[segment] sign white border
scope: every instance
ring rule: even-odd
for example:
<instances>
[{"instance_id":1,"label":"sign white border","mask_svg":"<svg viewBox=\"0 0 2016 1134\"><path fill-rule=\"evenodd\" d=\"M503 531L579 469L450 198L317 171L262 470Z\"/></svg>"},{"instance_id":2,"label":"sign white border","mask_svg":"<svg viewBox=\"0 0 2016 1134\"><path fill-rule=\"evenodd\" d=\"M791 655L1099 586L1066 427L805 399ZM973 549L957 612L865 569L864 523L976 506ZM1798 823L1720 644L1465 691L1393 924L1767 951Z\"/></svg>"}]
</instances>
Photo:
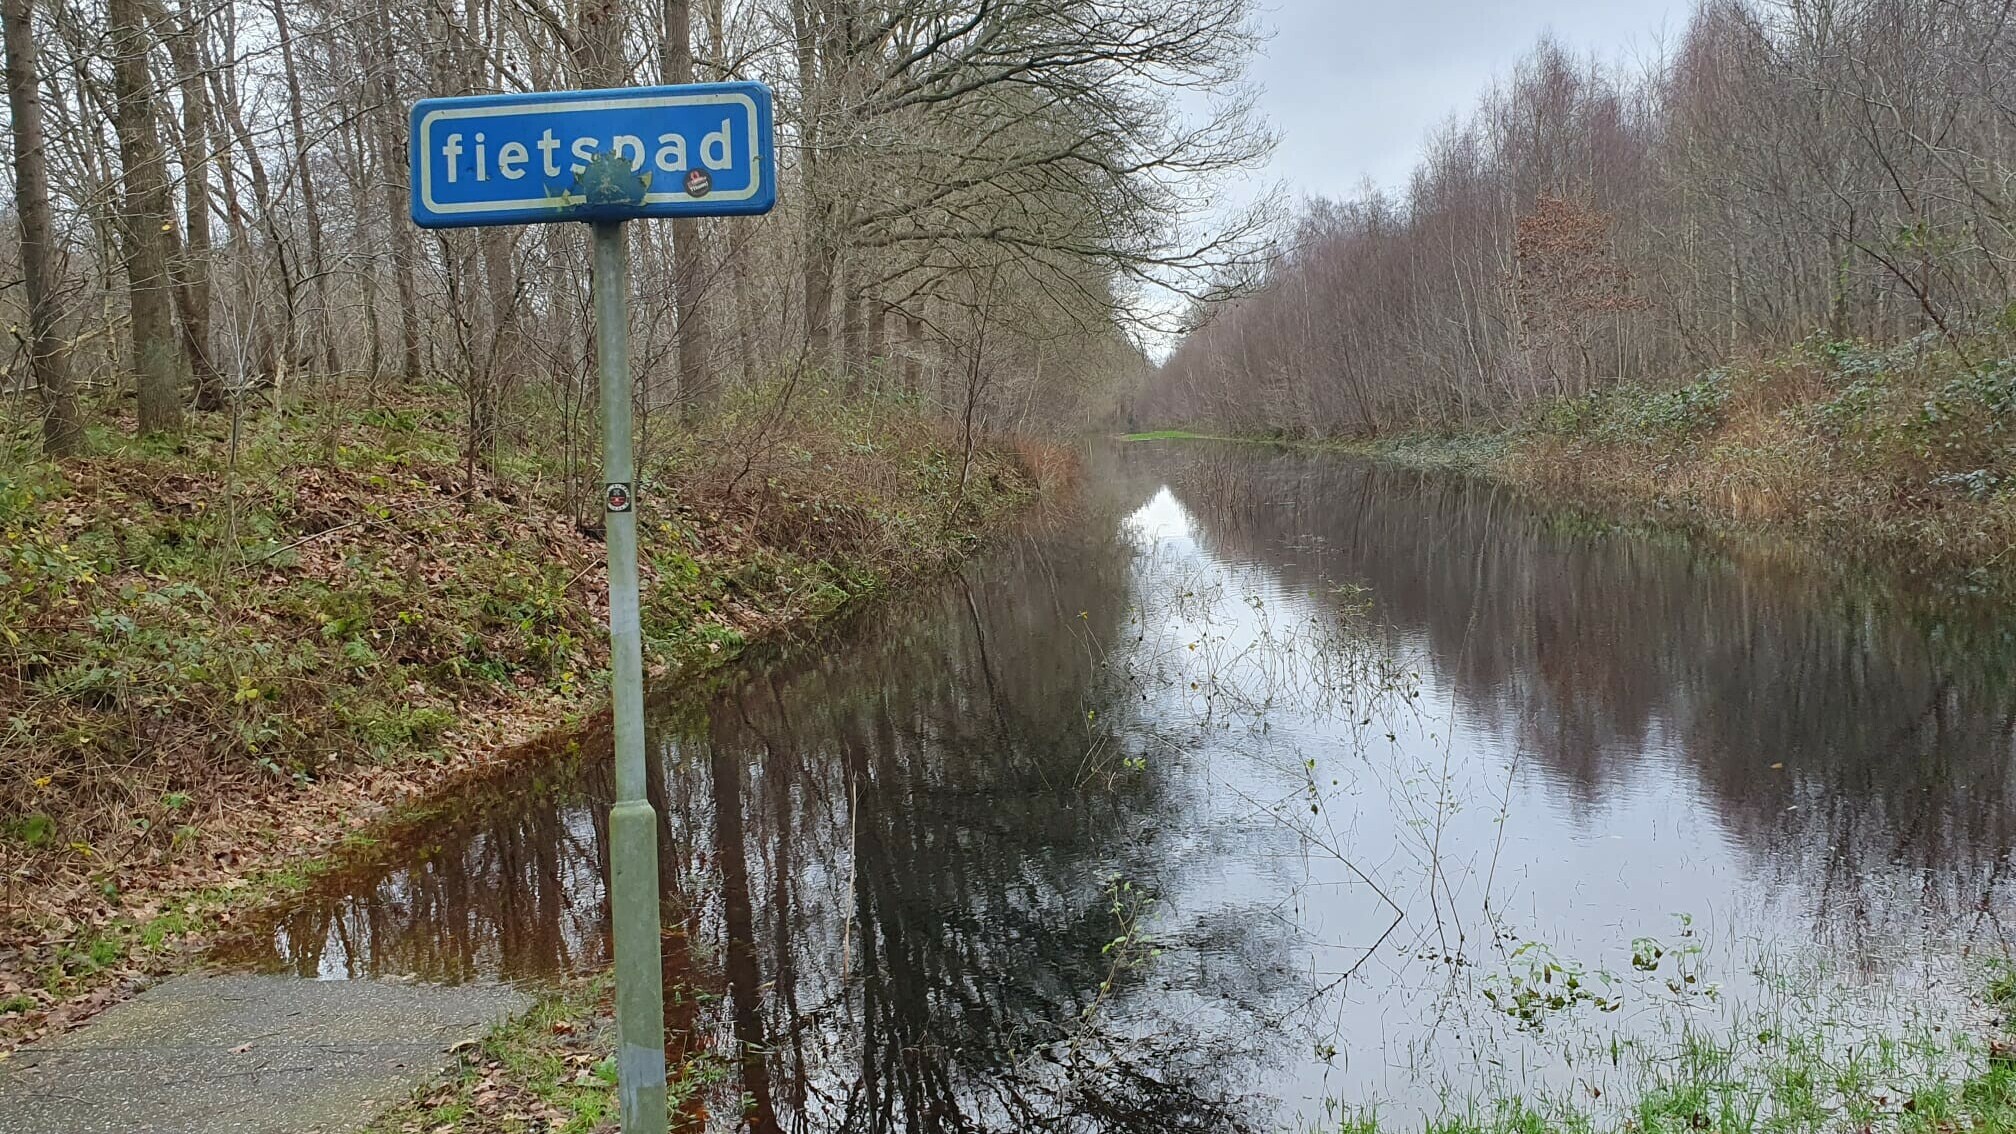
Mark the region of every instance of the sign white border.
<instances>
[{"instance_id":1,"label":"sign white border","mask_svg":"<svg viewBox=\"0 0 2016 1134\"><path fill-rule=\"evenodd\" d=\"M665 95L618 99L574 99L555 102L517 102L504 105L441 109L430 112L421 119L418 149L423 159L419 173L422 202L430 212L443 215L465 215L547 208L567 208L587 204L587 197L573 192L514 200L441 204L432 195L432 128L437 118L452 122L511 115L568 113L599 109L642 109L674 106L741 105L748 113L749 162L750 180L747 189L707 194L706 201L731 202L752 199L761 193L764 182L758 106L755 100L744 94L729 92L698 95ZM696 201L682 190L674 192L646 192L643 205Z\"/></svg>"}]
</instances>

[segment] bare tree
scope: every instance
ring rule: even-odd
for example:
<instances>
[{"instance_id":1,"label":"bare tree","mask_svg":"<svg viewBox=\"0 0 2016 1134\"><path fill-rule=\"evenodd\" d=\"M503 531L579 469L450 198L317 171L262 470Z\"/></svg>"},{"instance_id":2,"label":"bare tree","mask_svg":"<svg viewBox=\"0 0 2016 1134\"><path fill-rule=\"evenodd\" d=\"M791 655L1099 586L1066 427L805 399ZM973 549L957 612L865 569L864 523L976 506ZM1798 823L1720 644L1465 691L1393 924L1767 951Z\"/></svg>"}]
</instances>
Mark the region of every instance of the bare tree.
<instances>
[{"instance_id":1,"label":"bare tree","mask_svg":"<svg viewBox=\"0 0 2016 1134\"><path fill-rule=\"evenodd\" d=\"M707 282L702 225L696 220L679 220L672 222L673 294L677 309L678 364L682 415L690 420L714 401L715 385L708 357L708 328L704 307ZM685 84L695 81L690 0L663 0L663 19L661 73L666 84Z\"/></svg>"},{"instance_id":2,"label":"bare tree","mask_svg":"<svg viewBox=\"0 0 2016 1134\"><path fill-rule=\"evenodd\" d=\"M957 421L966 415L955 342L970 323L975 265L989 265L1006 318L993 319L973 420L1009 427L1070 428L1115 408L1143 365L1136 339L1170 310L1166 292L1200 297L1251 275L1261 236L1259 212L1203 233L1212 180L1264 154L1270 136L1247 118L1241 70L1255 41L1247 0L660 0L641 6L617 0L457 0L406 8L365 0L200 4L190 0L68 0L52 11L50 199L64 314L77 325L79 374L162 364L194 371L198 406L217 405L219 373L283 387L283 399L342 395L348 363L413 382L448 380L466 394L472 467L520 436L513 422L531 399L580 408L588 301L584 234L572 226L420 238L407 216L407 106L426 95L720 79L764 79L777 93L780 205L772 217L632 227L637 274L672 286L636 297L633 333L641 388L679 392L679 413L699 429L734 386L763 389L813 367L858 389L900 393ZM130 60L107 56L94 16L114 15ZM170 356L107 348L130 331L136 344L172 342ZM1203 92L1210 112L1179 114L1177 90ZM123 261L133 285L115 290L106 271ZM288 380L302 372L329 376L309 389ZM158 428L159 399L148 394L147 428Z\"/></svg>"},{"instance_id":3,"label":"bare tree","mask_svg":"<svg viewBox=\"0 0 2016 1134\"><path fill-rule=\"evenodd\" d=\"M166 41L179 84L181 101L181 123L178 139L183 176L184 222L180 253L176 258L177 304L181 318L186 358L195 382L195 404L198 409L213 411L224 407L220 375L211 357L210 336L211 283L210 274L209 108L207 91L198 55L199 20L190 0L182 0L178 12L178 26Z\"/></svg>"},{"instance_id":4,"label":"bare tree","mask_svg":"<svg viewBox=\"0 0 2016 1134\"><path fill-rule=\"evenodd\" d=\"M308 239L308 277L316 293L317 305L313 326L322 352L321 363L331 375L341 369L332 327L328 269L325 257L323 222L315 177L310 167L311 146L306 126L295 35L288 19L286 0L271 0L270 7L276 30L287 94L288 114L294 146L290 167L293 184L300 195ZM309 358L316 353L311 345Z\"/></svg>"},{"instance_id":5,"label":"bare tree","mask_svg":"<svg viewBox=\"0 0 2016 1134\"><path fill-rule=\"evenodd\" d=\"M122 225L129 290L131 353L138 395L138 428L142 434L178 430L182 419L182 399L165 235L172 226L165 160L157 133L155 94L149 61L154 37L141 0L108 0L106 9L112 58L113 84L124 187Z\"/></svg>"},{"instance_id":6,"label":"bare tree","mask_svg":"<svg viewBox=\"0 0 2016 1134\"><path fill-rule=\"evenodd\" d=\"M1965 357L1964 330L2006 315L2016 247L2009 204L2016 177L2016 11L2000 0L1708 0L1670 54L1639 74L1577 60L1545 41L1466 120L1432 137L1406 191L1311 203L1280 248L1259 294L1243 302L1193 308L1194 323L1140 407L1146 415L1300 434L1352 434L1500 416L1532 402L1605 383L1684 374L1761 345L1798 341L1817 330L1836 338L1888 338L1930 331Z\"/></svg>"},{"instance_id":7,"label":"bare tree","mask_svg":"<svg viewBox=\"0 0 2016 1134\"><path fill-rule=\"evenodd\" d=\"M46 157L38 59L31 0L4 0L0 15L4 28L8 99L12 118L16 200L20 229L23 273L28 311L27 351L30 374L37 386L42 407L44 448L50 456L72 455L81 447L82 435L78 409L60 336L54 230Z\"/></svg>"}]
</instances>

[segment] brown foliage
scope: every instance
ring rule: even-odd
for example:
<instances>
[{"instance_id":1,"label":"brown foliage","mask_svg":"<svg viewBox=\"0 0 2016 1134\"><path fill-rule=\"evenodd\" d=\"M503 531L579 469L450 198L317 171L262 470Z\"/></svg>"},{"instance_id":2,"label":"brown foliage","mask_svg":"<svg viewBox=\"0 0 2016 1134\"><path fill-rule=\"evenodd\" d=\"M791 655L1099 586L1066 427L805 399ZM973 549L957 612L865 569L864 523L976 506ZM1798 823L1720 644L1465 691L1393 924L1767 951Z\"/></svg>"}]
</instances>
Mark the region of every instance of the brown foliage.
<instances>
[{"instance_id":1,"label":"brown foliage","mask_svg":"<svg viewBox=\"0 0 2016 1134\"><path fill-rule=\"evenodd\" d=\"M1517 219L1513 241L1514 265L1508 282L1526 339L1526 348L1547 357L1541 368L1556 377L1557 390L1561 385L1551 354L1559 348L1572 348L1578 364L1578 390L1593 377L1590 353L1601 318L1651 309L1650 301L1632 292L1632 272L1617 260L1610 239L1611 217L1588 206L1554 195L1541 195L1530 212Z\"/></svg>"},{"instance_id":2,"label":"brown foliage","mask_svg":"<svg viewBox=\"0 0 2016 1134\"><path fill-rule=\"evenodd\" d=\"M47 481L46 496L0 528L0 569L33 587L0 636L0 720L18 722L0 741L0 1002L28 996L33 1010L0 1014L0 1043L14 1043L105 1001L105 991L173 961L172 952L131 948L142 924L166 914L193 923L230 911L229 894L287 864L318 857L401 802L421 798L510 758L543 733L602 712L607 620L602 544L563 507L550 481L506 482L482 472L470 489L455 437L427 425L371 426L349 406L338 410L329 460L319 437L247 453L233 488L215 437L172 457L131 453L0 475ZM1030 490L1030 475L1007 449L980 445L962 513L949 508L960 443L943 424L907 412L820 403L774 418L738 449L695 435L650 467L640 503L647 662L656 676L722 663L746 642L779 637L862 594L943 569ZM446 424L448 407L409 403L387 417ZM98 942L117 946L110 960L92 956Z\"/></svg>"},{"instance_id":3,"label":"brown foliage","mask_svg":"<svg viewBox=\"0 0 2016 1134\"><path fill-rule=\"evenodd\" d=\"M1832 340L1894 341L1930 331L1954 348L2009 309L2016 223L2007 192L2016 171L2016 27L2001 2L1710 0L1668 55L1639 72L1577 60L1546 40L1466 120L1432 136L1406 187L1307 205L1256 296L1202 309L1136 416L1142 427L1180 424L1250 432L1337 435L1504 420L1537 401L1613 382L1665 382L1760 348L1774 351L1819 331Z\"/></svg>"}]
</instances>

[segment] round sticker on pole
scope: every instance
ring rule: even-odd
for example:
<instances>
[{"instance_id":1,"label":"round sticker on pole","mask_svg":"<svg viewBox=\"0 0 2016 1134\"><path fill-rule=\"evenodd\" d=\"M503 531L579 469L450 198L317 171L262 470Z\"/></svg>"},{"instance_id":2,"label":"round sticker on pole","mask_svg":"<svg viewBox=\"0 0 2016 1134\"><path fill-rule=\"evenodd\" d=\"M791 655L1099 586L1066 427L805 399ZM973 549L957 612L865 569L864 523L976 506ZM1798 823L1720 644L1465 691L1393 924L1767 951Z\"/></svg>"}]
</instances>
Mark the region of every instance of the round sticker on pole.
<instances>
[{"instance_id":1,"label":"round sticker on pole","mask_svg":"<svg viewBox=\"0 0 2016 1134\"><path fill-rule=\"evenodd\" d=\"M629 512L632 508L632 494L628 483L610 482L606 489L606 506L608 512Z\"/></svg>"},{"instance_id":2,"label":"round sticker on pole","mask_svg":"<svg viewBox=\"0 0 2016 1134\"><path fill-rule=\"evenodd\" d=\"M711 192L712 186L711 174L707 170L695 168L688 172L684 181L685 189L688 195L695 198L701 198L706 196Z\"/></svg>"}]
</instances>

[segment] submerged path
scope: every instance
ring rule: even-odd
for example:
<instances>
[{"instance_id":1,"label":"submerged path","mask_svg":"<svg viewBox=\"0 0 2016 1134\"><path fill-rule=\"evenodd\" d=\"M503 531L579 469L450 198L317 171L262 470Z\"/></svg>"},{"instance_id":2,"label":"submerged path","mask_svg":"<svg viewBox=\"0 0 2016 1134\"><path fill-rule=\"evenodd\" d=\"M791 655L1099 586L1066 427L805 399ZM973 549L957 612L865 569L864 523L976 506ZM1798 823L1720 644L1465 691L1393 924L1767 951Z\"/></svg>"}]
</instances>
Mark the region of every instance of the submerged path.
<instances>
[{"instance_id":1,"label":"submerged path","mask_svg":"<svg viewBox=\"0 0 2016 1134\"><path fill-rule=\"evenodd\" d=\"M453 988L393 981L311 981L292 977L188 975L166 981L70 1033L53 1037L0 1064L0 1115L7 1134L333 1134L358 1129L451 1063L450 1047L475 1038L530 1005L530 997L508 986L471 984Z\"/></svg>"}]
</instances>

